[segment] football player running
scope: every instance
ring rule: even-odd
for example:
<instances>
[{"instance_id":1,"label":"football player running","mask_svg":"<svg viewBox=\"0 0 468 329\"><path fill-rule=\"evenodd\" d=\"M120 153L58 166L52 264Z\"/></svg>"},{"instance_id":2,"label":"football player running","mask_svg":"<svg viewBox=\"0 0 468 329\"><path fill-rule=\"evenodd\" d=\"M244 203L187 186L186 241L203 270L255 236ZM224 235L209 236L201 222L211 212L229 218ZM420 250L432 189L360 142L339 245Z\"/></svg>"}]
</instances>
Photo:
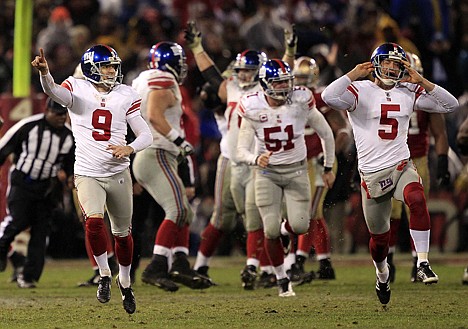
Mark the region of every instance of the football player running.
<instances>
[{"instance_id":1,"label":"football player running","mask_svg":"<svg viewBox=\"0 0 468 329\"><path fill-rule=\"evenodd\" d=\"M222 135L221 144L221 153L218 160L215 188L215 202L213 214L208 225L201 234L202 238L194 268L198 272L203 275L208 275L209 263L223 235L232 231L236 224L237 214L242 215L247 233L247 263L241 274L242 286L247 290L254 290L257 271L263 251L263 226L254 199L252 173L249 167L239 162L236 157L236 153L239 129L241 121L237 113L238 104L243 95L256 92L262 90L258 81L258 73L260 66L266 62L267 58L264 52L253 50L246 50L238 54L234 63L232 76L224 79L210 57L203 49L201 33L194 22L188 22L185 38L188 46L194 54L197 65L202 75L216 91L222 103L228 104L223 116L216 116L218 127ZM286 51L284 58L293 61L298 39L293 29L285 32ZM262 270L273 272L266 260ZM268 272L263 276L268 278Z\"/></svg>"},{"instance_id":2,"label":"football player running","mask_svg":"<svg viewBox=\"0 0 468 329\"><path fill-rule=\"evenodd\" d=\"M324 165L327 169L323 176L325 187L330 188L333 184L335 177L331 169L333 165L335 148L332 130L321 113L316 108L312 92L304 87L294 87L294 77L288 64L280 59L271 59L260 68L259 77L263 91L244 96L241 100L238 111L242 118L237 149L237 154L239 161L255 166L254 182L255 188L255 200L262 219L265 234L264 247L275 272L280 297L295 296L284 266L284 251L281 239L282 208L284 200L288 217L286 228L289 233L296 234L306 233L309 227L311 199L306 157L306 147L304 137L306 124L314 129L322 139L324 151ZM254 140L257 144L255 151L251 147Z\"/></svg>"},{"instance_id":3,"label":"football player running","mask_svg":"<svg viewBox=\"0 0 468 329\"><path fill-rule=\"evenodd\" d=\"M187 68L185 52L179 44L172 42L159 42L151 48L148 58L148 70L144 71L133 81L132 85L142 97L141 110L144 118L150 126L153 137L153 141L150 147L136 155L133 164L134 175L139 184L144 187L164 210L165 218L158 229L155 240L152 260L142 273L142 281L156 286L167 291L177 291L178 287L173 281L183 284L193 289L203 289L211 286L211 280L201 276L191 269L188 259L189 245L189 225L194 217L185 190L184 184L178 173L178 161L185 161L185 157L193 153L193 147L185 139L185 132L181 124L181 118L183 113L181 93L179 87L183 82L187 74ZM170 269L169 266L171 259L175 259Z\"/></svg>"},{"instance_id":4,"label":"football player running","mask_svg":"<svg viewBox=\"0 0 468 329\"><path fill-rule=\"evenodd\" d=\"M430 177L428 160L429 148L429 132L434 138L434 145L435 151L438 157L437 170L437 185L441 187L447 187L450 183L450 174L448 170L448 155L449 147L444 114L440 113L430 113L416 109L411 115L408 132L408 139L407 141L410 152L410 156L414 163L422 180L425 196L429 198L430 182ZM390 267L390 283L394 282L395 278L396 268L393 260L393 256L396 250L396 246L403 208L403 203L393 199L390 226L389 250L387 258L387 262ZM422 77L423 73L423 68L420 60L418 56L414 54L406 52L406 56L411 65ZM413 267L411 273L411 282L418 282L417 271L417 263L418 257L412 243Z\"/></svg>"},{"instance_id":5,"label":"football player running","mask_svg":"<svg viewBox=\"0 0 468 329\"><path fill-rule=\"evenodd\" d=\"M329 85L322 94L323 100L334 109L347 111L353 129L358 159L358 167L361 179L362 206L367 226L371 236L369 246L377 274L376 292L381 304L386 305L390 300L389 270L387 259L389 244L392 197L405 203L410 211L410 231L418 258L417 278L427 284L438 283L438 277L431 268L428 261L430 228L430 221L422 182L410 157L410 152L406 142L411 114L415 110L444 113L453 112L458 105L456 98L443 88L429 81L412 68L402 47L394 43L385 43L375 49L369 62L359 64L352 70ZM368 80L358 81L372 73L376 76L374 82Z\"/></svg>"},{"instance_id":6,"label":"football player running","mask_svg":"<svg viewBox=\"0 0 468 329\"><path fill-rule=\"evenodd\" d=\"M133 207L132 198L132 182L129 169L130 154L143 150L151 144L152 139L150 129L139 113L141 100L137 93L130 87L122 84L121 61L116 51L111 47L104 45L96 45L86 50L81 59L81 67L85 79L67 78L61 86L56 84L51 74L42 48L31 64L39 70L41 83L45 93L56 102L68 108L76 146L74 173L79 202L85 219L86 235L99 268L100 277L98 285L97 298L101 303L108 303L111 297L111 271L109 267L106 246L106 230L104 222L104 208L106 208L111 224L111 229L115 242L115 251L119 265L119 274L116 278L116 283L122 295L123 306L127 313L135 313L136 305L130 278L130 272L133 250L133 242L131 232L131 223ZM126 145L127 123L138 137L131 143Z\"/></svg>"}]
</instances>

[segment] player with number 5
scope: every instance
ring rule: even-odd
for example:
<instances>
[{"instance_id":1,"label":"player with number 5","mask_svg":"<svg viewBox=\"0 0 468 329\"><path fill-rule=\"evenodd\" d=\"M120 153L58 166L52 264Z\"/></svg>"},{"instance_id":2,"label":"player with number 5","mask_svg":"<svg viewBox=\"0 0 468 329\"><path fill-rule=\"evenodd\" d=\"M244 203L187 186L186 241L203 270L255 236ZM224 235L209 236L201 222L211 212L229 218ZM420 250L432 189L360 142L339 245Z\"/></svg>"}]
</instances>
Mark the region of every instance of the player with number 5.
<instances>
[{"instance_id":1,"label":"player with number 5","mask_svg":"<svg viewBox=\"0 0 468 329\"><path fill-rule=\"evenodd\" d=\"M358 167L361 178L362 205L366 222L371 236L369 246L377 275L376 292L381 304L385 305L390 301L389 271L387 260L390 233L391 197L406 203L410 211L410 231L418 257L417 279L427 284L438 283L438 277L431 269L428 260L430 229L430 220L421 179L411 159L407 141L409 121L414 110L443 113L453 112L458 105L457 99L447 91L424 78L411 66L402 47L394 43L385 43L376 48L371 57L371 61L359 64L352 70L329 85L322 93L323 100L334 109L347 111L353 130L358 157ZM375 81L364 80L371 72L375 78Z\"/></svg>"}]
</instances>

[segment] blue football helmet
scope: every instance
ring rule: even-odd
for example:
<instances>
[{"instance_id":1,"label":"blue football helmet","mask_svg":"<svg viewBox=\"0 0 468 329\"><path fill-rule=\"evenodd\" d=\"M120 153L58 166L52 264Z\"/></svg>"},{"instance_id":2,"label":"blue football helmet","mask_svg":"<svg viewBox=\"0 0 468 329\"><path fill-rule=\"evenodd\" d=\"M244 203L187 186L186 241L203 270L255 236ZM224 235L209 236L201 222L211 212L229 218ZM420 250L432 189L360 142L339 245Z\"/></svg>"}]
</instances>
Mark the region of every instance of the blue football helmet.
<instances>
[{"instance_id":1,"label":"blue football helmet","mask_svg":"<svg viewBox=\"0 0 468 329\"><path fill-rule=\"evenodd\" d=\"M294 77L291 72L290 66L285 62L281 60L277 59L271 59L263 64L259 71L259 77L260 83L263 89L265 94L270 97L277 100L289 100L292 94L294 86ZM273 84L275 82L284 82L285 80L287 83L287 87L279 88L275 88Z\"/></svg>"},{"instance_id":2,"label":"blue football helmet","mask_svg":"<svg viewBox=\"0 0 468 329\"><path fill-rule=\"evenodd\" d=\"M111 88L116 84L122 82L123 76L121 72L121 60L115 50L110 46L99 44L101 45L96 45L86 50L81 59L81 68L85 79L96 84L101 84ZM112 65L115 67L116 74L112 76L101 74L101 66Z\"/></svg>"},{"instance_id":3,"label":"blue football helmet","mask_svg":"<svg viewBox=\"0 0 468 329\"><path fill-rule=\"evenodd\" d=\"M234 71L234 75L237 77L239 86L244 89L245 88L249 88L255 85L258 81L258 73L261 66L267 61L267 57L265 53L260 51L250 50L245 50L237 55L233 67ZM247 75L240 74L240 70L250 70L253 72Z\"/></svg>"},{"instance_id":4,"label":"blue football helmet","mask_svg":"<svg viewBox=\"0 0 468 329\"><path fill-rule=\"evenodd\" d=\"M402 80L406 73L406 70L402 62L403 61L407 60L406 54L402 47L395 43L384 43L376 48L372 54L370 59L375 69L374 74L377 78L387 85L393 85ZM387 69L385 74L382 70L382 62L386 59L396 61L399 65L399 69Z\"/></svg>"},{"instance_id":5,"label":"blue football helmet","mask_svg":"<svg viewBox=\"0 0 468 329\"><path fill-rule=\"evenodd\" d=\"M149 53L148 62L148 67L152 69L157 69L169 72L174 75L180 86L186 77L188 68L186 62L186 57L185 53L183 49L179 44L172 42L159 42L152 47Z\"/></svg>"}]
</instances>

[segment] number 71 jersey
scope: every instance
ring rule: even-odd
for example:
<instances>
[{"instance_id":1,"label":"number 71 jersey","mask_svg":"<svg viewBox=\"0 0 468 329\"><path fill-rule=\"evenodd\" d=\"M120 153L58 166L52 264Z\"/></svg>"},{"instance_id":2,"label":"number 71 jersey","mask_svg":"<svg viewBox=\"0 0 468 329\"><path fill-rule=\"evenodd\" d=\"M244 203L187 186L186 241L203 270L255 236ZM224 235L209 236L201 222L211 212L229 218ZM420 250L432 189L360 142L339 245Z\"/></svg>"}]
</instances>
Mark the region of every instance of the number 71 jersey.
<instances>
[{"instance_id":1,"label":"number 71 jersey","mask_svg":"<svg viewBox=\"0 0 468 329\"><path fill-rule=\"evenodd\" d=\"M102 94L88 81L69 77L61 85L72 92L73 104L69 109L72 129L76 144L75 159L75 174L93 177L109 177L126 169L130 162L129 158L121 159L113 158L111 150L107 150L108 145L127 145L126 139L127 131L127 119L140 115L140 106L141 100L137 92L127 85L117 84L108 94Z\"/></svg>"},{"instance_id":2,"label":"number 71 jersey","mask_svg":"<svg viewBox=\"0 0 468 329\"><path fill-rule=\"evenodd\" d=\"M268 104L263 92L247 95L242 98L239 108L239 114L243 119L248 120L255 131L255 135L257 139L258 155L268 151L273 152L270 158L270 164L275 165L286 164L290 164L304 160L306 157L306 148L304 136L305 128L309 117L310 111L315 111L317 115L321 115L316 108L314 99L310 90L302 87L295 87L291 97L291 101L277 107L272 107Z\"/></svg>"}]
</instances>

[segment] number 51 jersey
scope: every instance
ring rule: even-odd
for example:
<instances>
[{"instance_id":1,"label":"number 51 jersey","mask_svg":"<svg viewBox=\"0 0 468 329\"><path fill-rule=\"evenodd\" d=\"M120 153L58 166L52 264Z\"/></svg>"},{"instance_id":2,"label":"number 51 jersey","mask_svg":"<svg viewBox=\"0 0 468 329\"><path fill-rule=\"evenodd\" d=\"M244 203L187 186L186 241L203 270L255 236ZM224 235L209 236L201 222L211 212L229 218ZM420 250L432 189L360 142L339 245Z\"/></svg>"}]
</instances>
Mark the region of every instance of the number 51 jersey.
<instances>
[{"instance_id":1,"label":"number 51 jersey","mask_svg":"<svg viewBox=\"0 0 468 329\"><path fill-rule=\"evenodd\" d=\"M258 155L268 151L273 152L270 158L270 165L290 164L304 160L306 157L306 149L304 133L310 111L317 112L313 115L321 115L316 108L314 99L310 90L302 87L295 87L291 97L291 101L277 107L272 107L268 104L263 92L247 95L242 98L239 108L239 115L244 119L249 121L255 130L257 141Z\"/></svg>"}]
</instances>

